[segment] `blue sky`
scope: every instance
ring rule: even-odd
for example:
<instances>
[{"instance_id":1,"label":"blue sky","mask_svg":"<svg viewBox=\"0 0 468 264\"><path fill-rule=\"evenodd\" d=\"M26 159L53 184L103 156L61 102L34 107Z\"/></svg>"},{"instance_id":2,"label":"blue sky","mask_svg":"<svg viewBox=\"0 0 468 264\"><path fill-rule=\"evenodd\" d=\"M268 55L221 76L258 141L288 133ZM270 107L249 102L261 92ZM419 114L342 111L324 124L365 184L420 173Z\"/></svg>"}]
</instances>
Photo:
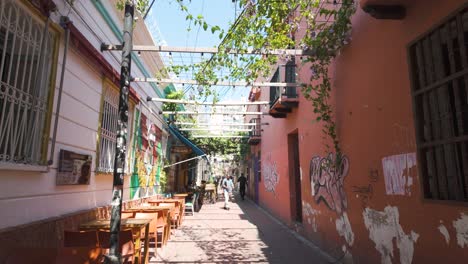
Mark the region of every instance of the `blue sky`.
<instances>
[{"instance_id":1,"label":"blue sky","mask_svg":"<svg viewBox=\"0 0 468 264\"><path fill-rule=\"evenodd\" d=\"M174 0L156 0L146 20L149 25L156 22L162 37L168 46L189 47L212 47L216 46L221 42L217 34L212 34L210 30L205 31L199 26L191 25L191 30L188 32L189 22L185 20L186 14L180 10L179 4ZM188 7L190 13L195 17L202 14L208 24L219 26L227 31L230 24L235 20L236 16L240 11L231 0L184 0L184 4ZM248 94L249 89L244 87L239 87L234 89L225 87L216 87L222 97L221 99L237 99ZM200 54L172 54L171 60L176 64L186 64L198 62L200 58ZM181 80L186 78L181 76ZM208 53L205 57L209 58Z\"/></svg>"}]
</instances>

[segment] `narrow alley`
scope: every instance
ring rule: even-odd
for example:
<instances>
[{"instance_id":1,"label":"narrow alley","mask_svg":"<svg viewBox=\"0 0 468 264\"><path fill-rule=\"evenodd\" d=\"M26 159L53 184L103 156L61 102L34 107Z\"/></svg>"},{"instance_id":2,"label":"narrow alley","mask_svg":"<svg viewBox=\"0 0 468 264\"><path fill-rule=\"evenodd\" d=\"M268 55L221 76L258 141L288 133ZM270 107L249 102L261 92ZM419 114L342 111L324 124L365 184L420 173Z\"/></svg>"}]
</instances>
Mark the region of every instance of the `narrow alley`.
<instances>
[{"instance_id":1,"label":"narrow alley","mask_svg":"<svg viewBox=\"0 0 468 264\"><path fill-rule=\"evenodd\" d=\"M157 251L157 258L152 257L149 263L276 263L292 263L296 264L305 263L313 264L326 263L333 263L332 259L323 253L309 242L294 235L285 227L248 199L244 200L236 199L237 202L231 203L231 209L227 211L223 209L223 204L220 200L215 204L204 204L201 210L193 216L186 216L184 223L180 228L176 230L167 246Z\"/></svg>"}]
</instances>

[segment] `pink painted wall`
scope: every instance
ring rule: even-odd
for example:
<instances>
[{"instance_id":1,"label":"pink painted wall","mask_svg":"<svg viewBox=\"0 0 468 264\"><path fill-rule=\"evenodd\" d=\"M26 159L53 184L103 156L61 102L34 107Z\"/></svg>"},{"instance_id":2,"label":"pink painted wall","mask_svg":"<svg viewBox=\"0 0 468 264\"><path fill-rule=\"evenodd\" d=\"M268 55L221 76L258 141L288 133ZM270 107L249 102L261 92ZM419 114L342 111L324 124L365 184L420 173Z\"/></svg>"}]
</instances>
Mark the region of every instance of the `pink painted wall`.
<instances>
[{"instance_id":1,"label":"pink painted wall","mask_svg":"<svg viewBox=\"0 0 468 264\"><path fill-rule=\"evenodd\" d=\"M267 115L261 120L271 125L263 127L261 146L262 162L262 180L259 191L261 204L287 224L291 226L336 257L344 255L343 248L347 251L345 259L353 259L355 263L383 263L389 260L393 263L465 263L468 258L468 243L461 247L459 239L468 239L468 228L463 232L454 228L458 224L468 226L468 208L466 203L442 203L423 199L417 167L408 170L408 176L412 178L413 184L403 191L403 195L387 194L384 173L383 162L391 163L404 156L411 164L416 148L409 71L407 60L407 45L464 4L464 0L416 0L400 2L406 5L407 17L403 20L375 20L359 8L354 18L351 44L345 47L331 68L337 85L334 89L334 102L339 136L342 148L349 161L349 170L344 179L344 195L333 193L332 197L347 201L347 205L341 210L331 208L312 190L309 165L313 157L326 157L326 151L320 124L316 123L310 102L301 97L299 106L284 119L275 119ZM299 135L300 168L302 172L303 223L296 226L291 217L287 135L296 130ZM275 164L279 180L273 192L266 189L263 183L266 164ZM305 65L298 73L302 82L307 81L310 70ZM260 100L269 100L269 94L266 88L262 93ZM385 246L393 248L386 254L378 251ZM386 245L382 245L382 241L391 241ZM450 236L448 243L444 234Z\"/></svg>"}]
</instances>

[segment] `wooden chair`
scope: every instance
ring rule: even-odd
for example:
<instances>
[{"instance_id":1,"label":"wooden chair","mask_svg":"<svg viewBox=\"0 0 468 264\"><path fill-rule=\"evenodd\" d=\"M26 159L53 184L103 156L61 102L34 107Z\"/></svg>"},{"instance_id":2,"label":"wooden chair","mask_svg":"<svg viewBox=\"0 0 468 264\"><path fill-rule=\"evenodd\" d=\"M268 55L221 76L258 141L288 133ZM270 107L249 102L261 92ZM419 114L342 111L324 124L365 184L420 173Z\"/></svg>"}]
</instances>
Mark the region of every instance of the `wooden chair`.
<instances>
[{"instance_id":1,"label":"wooden chair","mask_svg":"<svg viewBox=\"0 0 468 264\"><path fill-rule=\"evenodd\" d=\"M170 219L170 214L169 210L163 210L158 214L157 225L157 229L158 233L161 233L161 247L167 244L168 239L169 241L170 233L170 223L168 223Z\"/></svg>"},{"instance_id":2,"label":"wooden chair","mask_svg":"<svg viewBox=\"0 0 468 264\"><path fill-rule=\"evenodd\" d=\"M5 264L54 264L56 259L57 253L57 248L18 248L10 250L10 253L6 259Z\"/></svg>"},{"instance_id":3,"label":"wooden chair","mask_svg":"<svg viewBox=\"0 0 468 264\"><path fill-rule=\"evenodd\" d=\"M105 252L101 248L89 247L67 247L65 248L58 249L57 255L55 260L55 264L81 264L85 263L90 264L97 264L102 263L104 258L103 253Z\"/></svg>"},{"instance_id":4,"label":"wooden chair","mask_svg":"<svg viewBox=\"0 0 468 264\"><path fill-rule=\"evenodd\" d=\"M119 236L119 250L122 256L122 260L124 264L134 263L135 251L135 247L133 239L133 235L131 230L121 230ZM106 249L107 254L110 247L110 230L98 230L98 236L101 248Z\"/></svg>"},{"instance_id":5,"label":"wooden chair","mask_svg":"<svg viewBox=\"0 0 468 264\"><path fill-rule=\"evenodd\" d=\"M180 211L179 206L177 206L177 203L174 207L174 203L161 203L158 205L163 206L171 206L171 220L170 218L171 224L171 228L176 228L178 227Z\"/></svg>"},{"instance_id":6,"label":"wooden chair","mask_svg":"<svg viewBox=\"0 0 468 264\"><path fill-rule=\"evenodd\" d=\"M142 211L144 212L136 212L134 216L134 218L139 219L152 219L152 220L149 225L149 231L148 238L149 240L154 239L155 243L155 249L157 246L157 228L158 212L146 212ZM141 235L143 240L145 236L145 235L143 231Z\"/></svg>"},{"instance_id":7,"label":"wooden chair","mask_svg":"<svg viewBox=\"0 0 468 264\"><path fill-rule=\"evenodd\" d=\"M122 211L121 214L121 219L135 218L135 212L131 211Z\"/></svg>"},{"instance_id":8,"label":"wooden chair","mask_svg":"<svg viewBox=\"0 0 468 264\"><path fill-rule=\"evenodd\" d=\"M64 247L98 247L99 243L98 239L97 232L93 230L85 231L73 231L65 230L64 233Z\"/></svg>"},{"instance_id":9,"label":"wooden chair","mask_svg":"<svg viewBox=\"0 0 468 264\"><path fill-rule=\"evenodd\" d=\"M185 214L187 211L187 209L190 209L192 217L193 216L194 216L196 202L198 198L198 194L197 193L193 193L192 197L190 202L186 202L185 205Z\"/></svg>"}]
</instances>

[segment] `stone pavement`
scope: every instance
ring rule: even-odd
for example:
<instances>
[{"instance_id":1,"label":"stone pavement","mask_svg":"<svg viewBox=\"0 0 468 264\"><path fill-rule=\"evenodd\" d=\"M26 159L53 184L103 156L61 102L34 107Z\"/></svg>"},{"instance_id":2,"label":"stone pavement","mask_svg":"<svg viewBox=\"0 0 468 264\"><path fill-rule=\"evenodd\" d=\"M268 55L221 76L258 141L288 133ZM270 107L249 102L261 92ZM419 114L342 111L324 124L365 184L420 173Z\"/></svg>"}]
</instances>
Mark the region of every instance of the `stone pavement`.
<instances>
[{"instance_id":1,"label":"stone pavement","mask_svg":"<svg viewBox=\"0 0 468 264\"><path fill-rule=\"evenodd\" d=\"M248 200L243 201L237 198L237 202L232 203L229 211L222 209L224 203L220 201L215 204L204 204L199 212L192 216L186 216L183 224L179 229L174 230L170 240L164 248L158 248L156 256L151 257L150 263L291 263L295 264L306 263L312 264L329 263L319 250L308 243L300 240L285 227L274 220L252 202Z\"/></svg>"}]
</instances>

